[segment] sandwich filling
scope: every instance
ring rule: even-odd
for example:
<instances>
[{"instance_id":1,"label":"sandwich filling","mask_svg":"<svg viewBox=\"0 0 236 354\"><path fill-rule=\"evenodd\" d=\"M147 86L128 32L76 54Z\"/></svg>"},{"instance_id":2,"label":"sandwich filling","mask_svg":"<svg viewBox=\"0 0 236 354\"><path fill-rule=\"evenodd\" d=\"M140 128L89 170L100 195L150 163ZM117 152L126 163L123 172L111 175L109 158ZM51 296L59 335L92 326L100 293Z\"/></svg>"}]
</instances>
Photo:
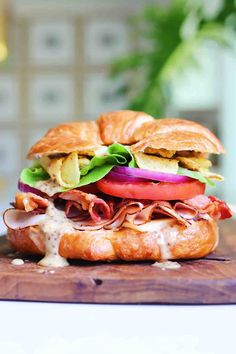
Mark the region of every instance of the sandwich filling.
<instances>
[{"instance_id":1,"label":"sandwich filling","mask_svg":"<svg viewBox=\"0 0 236 354\"><path fill-rule=\"evenodd\" d=\"M149 149L144 152L136 151L135 146L127 146L116 143L97 151L94 157L79 154L77 151L67 154L54 154L41 157L34 162L32 167L24 169L21 174L18 186L19 190L12 208L5 212L4 219L8 228L15 230L33 226L39 227L45 236L46 254L39 264L45 266L66 266L67 262L59 253L60 238L65 234L72 234L78 231L88 231L111 230L115 232L126 228L135 230L139 233L159 230L161 223L164 219L174 220L185 228L198 220L223 219L232 217L232 212L225 202L213 196L208 197L204 194L206 186L214 186L216 181L221 181L224 177L209 170L212 165L206 153L191 151L180 151L161 149ZM161 233L159 241L163 259L171 259L171 255L166 247L166 240L162 240ZM176 235L172 235L172 242L174 242Z\"/></svg>"}]
</instances>

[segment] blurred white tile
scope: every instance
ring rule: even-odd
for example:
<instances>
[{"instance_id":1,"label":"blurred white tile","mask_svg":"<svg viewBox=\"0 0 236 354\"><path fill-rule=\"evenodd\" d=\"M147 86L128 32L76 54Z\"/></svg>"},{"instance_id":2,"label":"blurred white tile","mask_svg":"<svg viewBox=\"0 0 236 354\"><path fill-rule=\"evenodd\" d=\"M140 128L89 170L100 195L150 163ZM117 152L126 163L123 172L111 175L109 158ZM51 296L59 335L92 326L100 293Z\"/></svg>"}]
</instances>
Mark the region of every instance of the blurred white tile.
<instances>
[{"instance_id":1,"label":"blurred white tile","mask_svg":"<svg viewBox=\"0 0 236 354\"><path fill-rule=\"evenodd\" d=\"M19 176L18 172L10 175L5 175L0 173L0 215L8 208L10 207L10 203L14 201L16 192L17 190L17 185ZM2 217L0 217L0 236L5 233L5 225L3 222Z\"/></svg>"},{"instance_id":2,"label":"blurred white tile","mask_svg":"<svg viewBox=\"0 0 236 354\"><path fill-rule=\"evenodd\" d=\"M185 110L213 109L218 108L220 87L220 73L221 69L220 67L219 52L216 48L209 45L209 42L207 46L203 46L197 54L197 59L200 67L190 67L185 69L184 74L175 79L173 86L173 96L174 104L178 109Z\"/></svg>"},{"instance_id":3,"label":"blurred white tile","mask_svg":"<svg viewBox=\"0 0 236 354\"><path fill-rule=\"evenodd\" d=\"M72 63L74 58L74 29L73 24L68 21L62 20L58 20L42 21L44 20L33 22L30 29L29 46L29 54L30 60L32 64L41 65L49 65L53 64L62 65L68 65Z\"/></svg>"},{"instance_id":4,"label":"blurred white tile","mask_svg":"<svg viewBox=\"0 0 236 354\"><path fill-rule=\"evenodd\" d=\"M71 119L70 117L74 114L74 92L73 79L65 75L49 75L41 74L43 75L38 75L32 78L32 80L29 85L29 110L34 120L42 122L56 122Z\"/></svg>"},{"instance_id":5,"label":"blurred white tile","mask_svg":"<svg viewBox=\"0 0 236 354\"><path fill-rule=\"evenodd\" d=\"M112 79L108 78L105 74L92 74L86 77L84 85L84 105L85 115L87 115L91 118L95 118L102 112L125 108L127 103L124 97L119 94L119 90L123 87L124 83L123 79Z\"/></svg>"},{"instance_id":6,"label":"blurred white tile","mask_svg":"<svg viewBox=\"0 0 236 354\"><path fill-rule=\"evenodd\" d=\"M27 144L27 148L29 149L36 143L45 135L48 130L47 128L39 128L41 129L37 129L29 131L28 139Z\"/></svg>"},{"instance_id":7,"label":"blurred white tile","mask_svg":"<svg viewBox=\"0 0 236 354\"><path fill-rule=\"evenodd\" d=\"M97 64L102 64L109 63L113 59L120 55L125 53L128 49L127 26L124 22L108 20L95 20L92 22L86 24L85 31L85 57L87 62L92 65Z\"/></svg>"},{"instance_id":8,"label":"blurred white tile","mask_svg":"<svg viewBox=\"0 0 236 354\"><path fill-rule=\"evenodd\" d=\"M19 158L20 160L20 155L19 148L20 150L19 139L18 135L16 132L8 130L0 131L0 174L3 173L10 173L16 171L18 171L20 163Z\"/></svg>"},{"instance_id":9,"label":"blurred white tile","mask_svg":"<svg viewBox=\"0 0 236 354\"><path fill-rule=\"evenodd\" d=\"M3 74L1 74L0 77L0 122L12 122L16 121L16 118L18 114L18 82L16 78L11 75Z\"/></svg>"}]
</instances>

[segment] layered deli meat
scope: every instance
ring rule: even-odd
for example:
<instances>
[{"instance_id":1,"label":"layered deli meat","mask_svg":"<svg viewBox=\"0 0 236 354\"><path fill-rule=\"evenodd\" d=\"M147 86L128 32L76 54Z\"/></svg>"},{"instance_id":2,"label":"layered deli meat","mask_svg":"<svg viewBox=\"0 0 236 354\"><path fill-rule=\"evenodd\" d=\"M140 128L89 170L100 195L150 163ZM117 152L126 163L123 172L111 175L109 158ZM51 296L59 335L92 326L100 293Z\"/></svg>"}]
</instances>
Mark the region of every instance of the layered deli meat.
<instances>
[{"instance_id":1,"label":"layered deli meat","mask_svg":"<svg viewBox=\"0 0 236 354\"><path fill-rule=\"evenodd\" d=\"M215 181L222 181L223 177L210 171L211 163L203 154L187 151L177 153L172 151L159 151L152 154L142 153L132 153L132 148L117 143L111 145L98 156L91 157L80 155L76 152L63 156L54 155L34 161L33 166L22 171L18 186L20 191L13 204L14 209L9 209L5 215L5 220L8 226L15 228L14 221L14 212L18 221L17 228L34 225L37 220L36 215L44 215L50 201L59 210L63 211L75 230L92 230L107 229L118 230L124 226L137 229L141 225L157 219L166 218L174 218L181 224L185 226L196 220L210 218L221 219L230 218L233 214L225 202L213 196L208 196L204 194L206 186L214 186Z\"/></svg>"},{"instance_id":2,"label":"layered deli meat","mask_svg":"<svg viewBox=\"0 0 236 354\"><path fill-rule=\"evenodd\" d=\"M61 236L79 231L88 231L95 232L109 230L113 232L129 229L142 233L156 230L158 221L174 220L184 230L201 220L214 220L230 218L233 213L225 202L213 195L215 184L224 180L223 176L214 171L209 155L224 153L224 148L216 137L206 128L194 122L180 119L154 119L145 113L128 111L116 111L101 115L97 122L78 122L62 124L52 129L29 150L28 158L32 160L31 167L24 168L20 175L17 194L11 208L5 211L4 220L9 230L20 230L36 226L45 237L46 253L46 265L54 265L53 254L64 266L66 261L60 260L59 245ZM206 195L206 187L210 190L209 196ZM37 237L32 236L37 243Z\"/></svg>"}]
</instances>

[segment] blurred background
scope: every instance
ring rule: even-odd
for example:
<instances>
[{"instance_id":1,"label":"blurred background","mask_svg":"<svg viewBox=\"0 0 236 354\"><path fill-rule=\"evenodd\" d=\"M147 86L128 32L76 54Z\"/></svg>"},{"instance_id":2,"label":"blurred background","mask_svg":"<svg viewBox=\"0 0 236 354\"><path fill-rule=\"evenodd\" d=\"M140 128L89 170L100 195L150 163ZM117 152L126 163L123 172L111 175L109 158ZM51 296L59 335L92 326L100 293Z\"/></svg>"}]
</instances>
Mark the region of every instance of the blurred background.
<instances>
[{"instance_id":1,"label":"blurred background","mask_svg":"<svg viewBox=\"0 0 236 354\"><path fill-rule=\"evenodd\" d=\"M225 176L225 181L215 193L232 203L236 203L236 74L235 38L236 18L234 0L162 0L158 1L138 0L7 0L0 0L0 208L4 209L13 198L20 169L26 164L25 157L28 148L51 127L60 122L84 119L96 119L101 112L117 109L128 108L145 111L157 117L183 117L198 121L206 125L218 135L226 147L227 155L223 158L214 158L215 170Z\"/></svg>"}]
</instances>

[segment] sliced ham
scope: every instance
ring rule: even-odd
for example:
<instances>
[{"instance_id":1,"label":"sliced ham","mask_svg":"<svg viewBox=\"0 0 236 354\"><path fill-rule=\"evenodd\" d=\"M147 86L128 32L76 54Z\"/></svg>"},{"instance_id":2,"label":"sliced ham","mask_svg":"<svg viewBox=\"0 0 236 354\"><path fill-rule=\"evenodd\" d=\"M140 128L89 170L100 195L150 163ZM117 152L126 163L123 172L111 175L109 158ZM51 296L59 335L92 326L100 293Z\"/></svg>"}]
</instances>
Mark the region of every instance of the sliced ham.
<instances>
[{"instance_id":1,"label":"sliced ham","mask_svg":"<svg viewBox=\"0 0 236 354\"><path fill-rule=\"evenodd\" d=\"M141 225L146 223L150 221L155 210L157 205L155 202L150 205L144 207L142 210L135 214L126 216L126 221L127 221L131 224L137 225Z\"/></svg>"},{"instance_id":2,"label":"sliced ham","mask_svg":"<svg viewBox=\"0 0 236 354\"><path fill-rule=\"evenodd\" d=\"M111 218L111 209L109 206L103 199L99 198L95 195L89 193L85 193L81 191L77 190L71 190L67 192L65 192L60 194L59 197L65 200L74 202L73 207L78 209L79 214L80 216L81 210L82 210L89 213L89 214L91 218L94 222L98 222L106 220L110 218ZM69 207L66 208L67 212L70 211L70 208L72 204L70 202ZM70 217L68 212L66 216Z\"/></svg>"},{"instance_id":3,"label":"sliced ham","mask_svg":"<svg viewBox=\"0 0 236 354\"><path fill-rule=\"evenodd\" d=\"M26 212L30 212L35 210L40 209L41 211L46 209L48 207L49 203L50 202L46 199L35 194L28 192L30 193L17 193L15 198L15 202L14 204L15 208L21 210L25 210Z\"/></svg>"},{"instance_id":4,"label":"sliced ham","mask_svg":"<svg viewBox=\"0 0 236 354\"><path fill-rule=\"evenodd\" d=\"M211 201L207 196L203 195L198 195L193 198L186 200L183 201L184 203L192 207L197 210L202 210L206 209L211 202Z\"/></svg>"},{"instance_id":5,"label":"sliced ham","mask_svg":"<svg viewBox=\"0 0 236 354\"><path fill-rule=\"evenodd\" d=\"M135 215L141 211L143 207L143 204L138 202L130 202L127 205L120 208L111 221L111 223L109 223L106 225L105 226L106 229L118 229L123 223L126 218L131 215Z\"/></svg>"},{"instance_id":6,"label":"sliced ham","mask_svg":"<svg viewBox=\"0 0 236 354\"><path fill-rule=\"evenodd\" d=\"M189 222L185 219L176 211L172 208L162 205L163 206L159 206L158 209L159 213L170 217L175 219L180 223L186 226L186 228L189 224Z\"/></svg>"},{"instance_id":7,"label":"sliced ham","mask_svg":"<svg viewBox=\"0 0 236 354\"><path fill-rule=\"evenodd\" d=\"M183 218L177 213L175 211L169 202L165 201L155 201L157 202L152 202L148 205L146 204L141 211L135 214L126 216L126 221L135 225L141 225L151 221L153 219L157 219L161 217L166 216L172 217L176 219L181 223L186 225L187 223L185 219Z\"/></svg>"},{"instance_id":8,"label":"sliced ham","mask_svg":"<svg viewBox=\"0 0 236 354\"><path fill-rule=\"evenodd\" d=\"M36 214L33 212L27 212L24 210L20 210L12 208L6 210L3 216L4 221L7 227L14 230L22 229L27 227L32 226L38 225L45 220L45 214Z\"/></svg>"},{"instance_id":9,"label":"sliced ham","mask_svg":"<svg viewBox=\"0 0 236 354\"><path fill-rule=\"evenodd\" d=\"M91 218L90 217L89 213L83 210L81 205L79 203L72 201L67 201L66 203L65 210L66 216L70 219L76 222L87 219Z\"/></svg>"},{"instance_id":10,"label":"sliced ham","mask_svg":"<svg viewBox=\"0 0 236 354\"><path fill-rule=\"evenodd\" d=\"M120 199L107 197L106 201L94 195L77 190L72 190L60 194L54 201L56 208L64 210L67 217L73 222L73 226L76 230L87 231L99 230L103 228L108 229L117 230L126 224L139 227L151 221L166 218L173 219L186 227L193 221L212 218L217 219L223 219L231 217L233 213L225 202L213 196L208 197L200 195L188 200L178 201L141 201L126 199ZM10 228L15 229L19 229L40 224L46 216L44 215L49 204L48 200L31 193L18 193L14 205L15 209L9 209L5 212L4 217L5 224Z\"/></svg>"},{"instance_id":11,"label":"sliced ham","mask_svg":"<svg viewBox=\"0 0 236 354\"><path fill-rule=\"evenodd\" d=\"M185 220L184 216L183 216L173 208L169 202L163 201L158 201L156 202L152 202L152 204L144 207L140 212L134 215L128 216L126 218L127 221L135 225L142 225L146 223L151 221L153 219L157 219L164 216L175 218L177 221L186 226L188 225L188 221ZM190 218L188 219L192 219L196 216L196 211ZM188 209L188 206L185 207Z\"/></svg>"},{"instance_id":12,"label":"sliced ham","mask_svg":"<svg viewBox=\"0 0 236 354\"><path fill-rule=\"evenodd\" d=\"M178 213L178 215L187 220L189 220L193 219L198 215L198 211L193 207L189 205L184 203L185 202L176 202L174 206L174 210Z\"/></svg>"},{"instance_id":13,"label":"sliced ham","mask_svg":"<svg viewBox=\"0 0 236 354\"><path fill-rule=\"evenodd\" d=\"M140 212L143 207L142 203L140 203L135 201L133 202L128 202L128 204L123 206L117 210L117 211L114 215L110 220L106 220L100 223L94 223L94 221L83 221L76 223L75 222L74 228L83 231L88 231L97 230L102 228L107 229L111 229L115 230L121 227L123 223L128 215L132 215L137 213Z\"/></svg>"}]
</instances>

